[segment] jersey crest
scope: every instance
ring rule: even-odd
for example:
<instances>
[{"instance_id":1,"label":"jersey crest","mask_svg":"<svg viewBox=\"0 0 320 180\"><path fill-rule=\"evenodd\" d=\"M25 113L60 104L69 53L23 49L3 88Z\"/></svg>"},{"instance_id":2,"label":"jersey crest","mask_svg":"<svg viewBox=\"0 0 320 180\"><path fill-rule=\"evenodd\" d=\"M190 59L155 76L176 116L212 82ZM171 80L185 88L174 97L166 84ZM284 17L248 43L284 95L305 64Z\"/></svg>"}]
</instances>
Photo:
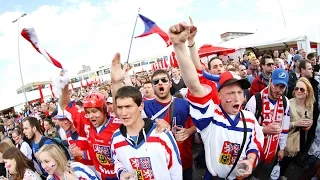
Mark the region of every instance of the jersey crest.
<instances>
[{"instance_id":1,"label":"jersey crest","mask_svg":"<svg viewBox=\"0 0 320 180\"><path fill-rule=\"evenodd\" d=\"M240 144L234 143L228 142L230 141L225 141L223 146L222 149L220 156L219 161L221 164L229 165L233 164L238 156L238 155L240 148Z\"/></svg>"},{"instance_id":2,"label":"jersey crest","mask_svg":"<svg viewBox=\"0 0 320 180\"><path fill-rule=\"evenodd\" d=\"M112 163L111 155L110 146L106 146L95 144L93 145L97 160L98 160L101 165L107 165L111 163Z\"/></svg>"},{"instance_id":3,"label":"jersey crest","mask_svg":"<svg viewBox=\"0 0 320 180\"><path fill-rule=\"evenodd\" d=\"M153 180L154 178L153 172L152 169L150 157L142 157L138 158L130 158L130 163L132 167L136 172L137 178L139 180Z\"/></svg>"}]
</instances>

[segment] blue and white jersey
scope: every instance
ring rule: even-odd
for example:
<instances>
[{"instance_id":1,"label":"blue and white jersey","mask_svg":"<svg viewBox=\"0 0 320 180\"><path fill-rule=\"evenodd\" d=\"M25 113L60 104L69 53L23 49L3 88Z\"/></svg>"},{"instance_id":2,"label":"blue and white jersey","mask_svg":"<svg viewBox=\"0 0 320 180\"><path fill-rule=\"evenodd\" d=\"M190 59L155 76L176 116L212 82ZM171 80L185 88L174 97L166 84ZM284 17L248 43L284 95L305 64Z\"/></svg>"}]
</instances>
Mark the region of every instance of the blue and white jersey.
<instances>
[{"instance_id":1,"label":"blue and white jersey","mask_svg":"<svg viewBox=\"0 0 320 180\"><path fill-rule=\"evenodd\" d=\"M214 176L218 176L221 178L225 178L231 169L237 157L243 140L244 130L244 126L239 112L237 115L228 115L222 108L222 107L214 103L213 99L214 94L211 87L204 85L207 93L204 97L195 97L190 94L187 97L190 103L190 114L194 124L200 132L204 144L205 152L206 164L209 172ZM255 153L258 158L263 146L263 140L264 136L261 128L253 114L248 111L242 111L246 120L247 134L244 148L240 156L240 160L246 158L249 153ZM227 179L235 179L236 177L235 169Z\"/></svg>"},{"instance_id":2,"label":"blue and white jersey","mask_svg":"<svg viewBox=\"0 0 320 180\"><path fill-rule=\"evenodd\" d=\"M70 164L74 174L78 177L79 180L99 180L99 179L93 171L88 167L81 163L77 162L71 162ZM55 175L49 175L47 178L47 180L59 180L53 176Z\"/></svg>"}]
</instances>

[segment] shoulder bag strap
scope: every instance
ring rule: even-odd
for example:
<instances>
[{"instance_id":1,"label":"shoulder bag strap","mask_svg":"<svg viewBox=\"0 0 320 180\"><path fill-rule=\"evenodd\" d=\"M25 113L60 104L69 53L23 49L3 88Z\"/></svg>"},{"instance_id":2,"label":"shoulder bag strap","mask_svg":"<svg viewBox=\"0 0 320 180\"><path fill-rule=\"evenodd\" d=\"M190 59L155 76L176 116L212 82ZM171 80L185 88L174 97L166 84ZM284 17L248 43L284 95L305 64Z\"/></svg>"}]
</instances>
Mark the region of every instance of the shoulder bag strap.
<instances>
[{"instance_id":1,"label":"shoulder bag strap","mask_svg":"<svg viewBox=\"0 0 320 180\"><path fill-rule=\"evenodd\" d=\"M169 118L171 128L173 124L173 119L175 107L175 102L174 98L170 106L169 112L169 116L170 120Z\"/></svg>"},{"instance_id":2,"label":"shoulder bag strap","mask_svg":"<svg viewBox=\"0 0 320 180\"><path fill-rule=\"evenodd\" d=\"M172 99L169 104L164 107L154 115L151 117L151 120L155 120L157 118L169 108L172 103L174 98L172 96Z\"/></svg>"},{"instance_id":3,"label":"shoulder bag strap","mask_svg":"<svg viewBox=\"0 0 320 180\"><path fill-rule=\"evenodd\" d=\"M239 160L243 150L246 142L247 132L247 126L246 121L244 115L242 111L240 111L241 115L241 118L243 122L244 128L243 140L241 146L241 147L238 154L237 158L234 163L233 166L229 172L226 178L224 179L227 179L232 172L236 166Z\"/></svg>"}]
</instances>

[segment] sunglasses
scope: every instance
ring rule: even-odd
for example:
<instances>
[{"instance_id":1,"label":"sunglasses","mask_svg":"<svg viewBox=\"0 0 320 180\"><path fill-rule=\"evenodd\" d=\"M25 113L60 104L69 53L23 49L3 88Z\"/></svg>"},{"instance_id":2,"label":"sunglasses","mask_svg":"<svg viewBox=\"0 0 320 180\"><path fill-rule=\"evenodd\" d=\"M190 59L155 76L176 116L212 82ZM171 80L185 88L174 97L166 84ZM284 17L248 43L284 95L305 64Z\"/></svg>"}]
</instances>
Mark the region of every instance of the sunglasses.
<instances>
[{"instance_id":1,"label":"sunglasses","mask_svg":"<svg viewBox=\"0 0 320 180\"><path fill-rule=\"evenodd\" d=\"M266 65L270 67L275 65L273 64L275 63L267 63Z\"/></svg>"},{"instance_id":2,"label":"sunglasses","mask_svg":"<svg viewBox=\"0 0 320 180\"><path fill-rule=\"evenodd\" d=\"M306 91L304 88L295 87L294 90L295 91L299 91L303 93Z\"/></svg>"},{"instance_id":3,"label":"sunglasses","mask_svg":"<svg viewBox=\"0 0 320 180\"><path fill-rule=\"evenodd\" d=\"M169 81L168 78L164 77L163 78L157 79L152 80L153 85L155 85L159 84L160 81L164 83L167 83Z\"/></svg>"}]
</instances>

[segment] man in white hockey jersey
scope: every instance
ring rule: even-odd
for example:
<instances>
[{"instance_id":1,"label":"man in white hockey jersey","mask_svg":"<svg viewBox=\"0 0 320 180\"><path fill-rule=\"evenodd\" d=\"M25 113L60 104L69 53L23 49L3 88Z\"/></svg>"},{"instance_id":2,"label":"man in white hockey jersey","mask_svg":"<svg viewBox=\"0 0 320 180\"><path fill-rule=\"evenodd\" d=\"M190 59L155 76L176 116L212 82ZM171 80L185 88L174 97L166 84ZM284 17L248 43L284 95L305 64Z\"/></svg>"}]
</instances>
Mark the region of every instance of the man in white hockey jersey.
<instances>
[{"instance_id":1,"label":"man in white hockey jersey","mask_svg":"<svg viewBox=\"0 0 320 180\"><path fill-rule=\"evenodd\" d=\"M237 176L244 178L249 176L259 157L263 144L263 132L257 121L252 113L247 111L239 111L244 100L243 89L250 88L250 83L246 80L235 76L230 72L225 72L221 74L219 83L220 83L218 94L220 101L220 105L214 103L214 93L211 86L200 84L196 70L185 46L185 42L190 32L194 27L190 26L185 23L180 23L169 28L169 36L174 48L175 53L178 61L182 76L189 90L187 97L190 103L190 114L196 127L200 132L204 144L205 150L206 165L210 174L205 175L205 179L217 179L221 178L232 179L236 179L236 165L240 163L246 165L246 171ZM194 46L194 42L187 47L191 48Z\"/></svg>"},{"instance_id":2,"label":"man in white hockey jersey","mask_svg":"<svg viewBox=\"0 0 320 180\"><path fill-rule=\"evenodd\" d=\"M130 86L119 88L115 95L114 100L117 116L121 119L122 124L118 130L113 134L111 148L115 166L115 171L120 180L126 180L135 176L139 179L150 180L156 179L163 180L182 180L182 167L178 148L174 138L171 132L156 132L156 124L150 119L142 119L141 112L143 109L143 105L141 93L137 88ZM121 73L120 59L113 61L112 73ZM113 83L117 81L116 77L112 76ZM117 79L121 81L121 77Z\"/></svg>"}]
</instances>

